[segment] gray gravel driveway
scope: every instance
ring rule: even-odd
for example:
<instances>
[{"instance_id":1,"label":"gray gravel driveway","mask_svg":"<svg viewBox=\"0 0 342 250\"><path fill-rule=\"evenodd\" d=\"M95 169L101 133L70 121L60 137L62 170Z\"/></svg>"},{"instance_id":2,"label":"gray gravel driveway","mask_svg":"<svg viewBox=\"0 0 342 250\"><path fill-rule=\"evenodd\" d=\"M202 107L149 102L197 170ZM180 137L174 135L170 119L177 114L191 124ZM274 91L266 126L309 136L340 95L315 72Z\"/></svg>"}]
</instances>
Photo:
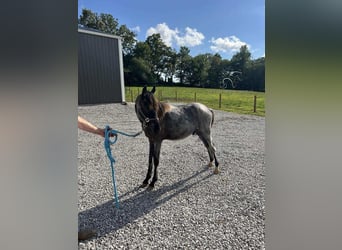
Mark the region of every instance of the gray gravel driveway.
<instances>
[{"instance_id":1,"label":"gray gravel driveway","mask_svg":"<svg viewBox=\"0 0 342 250\"><path fill-rule=\"evenodd\" d=\"M112 146L112 153L115 158L116 181L121 208L116 209L113 198L113 188L110 164L103 145L103 138L78 129L78 207L79 228L95 228L99 236L79 243L79 249L264 249L265 225L265 121L264 117L237 114L215 110L215 119L212 130L213 141L217 150L217 157L220 164L220 174L214 175L213 170L206 167L208 160L207 150L197 136L191 136L183 140L175 141L164 141L161 149L159 169L159 178L153 191L137 188L144 179L147 171L148 155L148 140L143 134L135 138L119 135L117 143ZM134 111L134 102L126 105L114 104L78 106L78 114L100 127L110 126L114 129L129 133L137 132L142 130Z\"/></svg>"}]
</instances>

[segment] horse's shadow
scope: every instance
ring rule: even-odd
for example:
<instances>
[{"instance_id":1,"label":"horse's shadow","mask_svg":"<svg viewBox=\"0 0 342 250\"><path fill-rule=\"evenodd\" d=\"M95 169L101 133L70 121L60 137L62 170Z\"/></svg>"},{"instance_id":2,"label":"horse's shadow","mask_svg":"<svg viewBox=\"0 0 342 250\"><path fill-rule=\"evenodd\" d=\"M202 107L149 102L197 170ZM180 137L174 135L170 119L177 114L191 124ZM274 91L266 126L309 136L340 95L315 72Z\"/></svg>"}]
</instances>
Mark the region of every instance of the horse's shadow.
<instances>
[{"instance_id":1,"label":"horse's shadow","mask_svg":"<svg viewBox=\"0 0 342 250\"><path fill-rule=\"evenodd\" d=\"M144 215L150 212L157 207L168 201L174 197L188 190L195 185L207 179L213 175L212 172L200 179L188 184L186 183L197 177L209 169L206 167L190 176L171 185L161 187L151 191L144 189L135 188L119 197L120 202L119 204L119 208L116 208L115 203L111 200L90 209L80 212L78 216L80 228L92 228L97 230L97 237L100 237L117 230L134 221ZM132 193L137 193L128 199L122 199L126 196L132 195ZM168 193L169 192L171 193L163 197L163 195Z\"/></svg>"}]
</instances>

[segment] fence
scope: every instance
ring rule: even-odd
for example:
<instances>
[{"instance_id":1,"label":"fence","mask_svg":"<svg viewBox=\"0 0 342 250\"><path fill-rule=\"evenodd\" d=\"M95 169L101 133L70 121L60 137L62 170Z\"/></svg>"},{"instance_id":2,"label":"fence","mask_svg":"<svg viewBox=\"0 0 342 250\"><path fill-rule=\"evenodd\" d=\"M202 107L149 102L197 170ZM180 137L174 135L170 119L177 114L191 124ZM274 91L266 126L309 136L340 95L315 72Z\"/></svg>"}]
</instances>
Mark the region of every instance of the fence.
<instances>
[{"instance_id":1,"label":"fence","mask_svg":"<svg viewBox=\"0 0 342 250\"><path fill-rule=\"evenodd\" d=\"M212 92L208 91L190 92L179 91L177 89L169 91L157 90L156 97L161 101L174 102L179 103L200 102L212 108L222 110L240 113L248 114L265 115L264 106L264 97L261 93L260 96L253 94L243 95L239 93L226 91L222 92L218 92L216 91ZM142 88L126 88L126 99L134 103L136 98L141 92Z\"/></svg>"}]
</instances>

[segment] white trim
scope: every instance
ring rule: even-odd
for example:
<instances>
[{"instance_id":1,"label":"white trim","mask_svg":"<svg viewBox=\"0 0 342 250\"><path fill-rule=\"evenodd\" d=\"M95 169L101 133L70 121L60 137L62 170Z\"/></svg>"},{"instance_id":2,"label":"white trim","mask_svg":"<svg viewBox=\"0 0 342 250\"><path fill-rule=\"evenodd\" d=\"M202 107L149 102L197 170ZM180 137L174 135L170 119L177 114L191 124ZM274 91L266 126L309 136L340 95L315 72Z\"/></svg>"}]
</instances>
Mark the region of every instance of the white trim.
<instances>
[{"instance_id":1,"label":"white trim","mask_svg":"<svg viewBox=\"0 0 342 250\"><path fill-rule=\"evenodd\" d=\"M124 77L123 60L123 55L121 39L119 39L118 42L119 58L120 70L120 74L121 90L122 102L125 102L125 90Z\"/></svg>"},{"instance_id":2,"label":"white trim","mask_svg":"<svg viewBox=\"0 0 342 250\"><path fill-rule=\"evenodd\" d=\"M105 37L113 38L115 39L119 39L121 41L122 38L119 36L109 34L96 31L92 31L80 28L78 28L78 32L94 35Z\"/></svg>"}]
</instances>

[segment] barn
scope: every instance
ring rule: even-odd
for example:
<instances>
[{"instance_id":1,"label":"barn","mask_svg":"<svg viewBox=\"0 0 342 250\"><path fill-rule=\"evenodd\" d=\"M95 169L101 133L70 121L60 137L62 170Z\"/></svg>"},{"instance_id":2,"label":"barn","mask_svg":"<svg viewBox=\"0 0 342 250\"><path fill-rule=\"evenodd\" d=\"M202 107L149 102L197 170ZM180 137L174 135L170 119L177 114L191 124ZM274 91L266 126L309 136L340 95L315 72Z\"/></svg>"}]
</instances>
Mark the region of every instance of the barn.
<instances>
[{"instance_id":1,"label":"barn","mask_svg":"<svg viewBox=\"0 0 342 250\"><path fill-rule=\"evenodd\" d=\"M78 105L87 104L118 103L125 103L125 91L123 65L123 60L121 40L121 37L83 28L78 28L79 47L78 52Z\"/></svg>"}]
</instances>

